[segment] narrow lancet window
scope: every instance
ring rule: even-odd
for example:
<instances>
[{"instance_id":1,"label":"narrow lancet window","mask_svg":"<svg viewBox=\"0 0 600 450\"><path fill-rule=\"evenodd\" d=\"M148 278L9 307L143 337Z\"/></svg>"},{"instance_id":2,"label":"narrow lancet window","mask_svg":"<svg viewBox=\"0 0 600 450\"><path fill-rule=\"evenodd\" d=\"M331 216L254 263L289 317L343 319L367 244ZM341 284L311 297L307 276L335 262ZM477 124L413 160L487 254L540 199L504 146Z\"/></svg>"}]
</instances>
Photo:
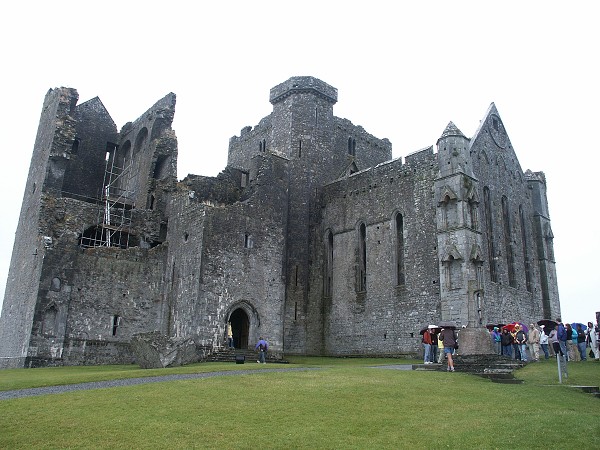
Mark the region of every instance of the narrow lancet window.
<instances>
[{"instance_id":1,"label":"narrow lancet window","mask_svg":"<svg viewBox=\"0 0 600 450\"><path fill-rule=\"evenodd\" d=\"M116 315L115 314L112 318L112 336L116 336L117 334L118 327L120 326L121 318L120 316Z\"/></svg>"},{"instance_id":2,"label":"narrow lancet window","mask_svg":"<svg viewBox=\"0 0 600 450\"><path fill-rule=\"evenodd\" d=\"M515 273L514 255L512 241L511 225L510 220L510 215L507 196L502 196L502 208L503 224L505 248L507 267L508 272L509 284L512 287L517 287Z\"/></svg>"},{"instance_id":3,"label":"narrow lancet window","mask_svg":"<svg viewBox=\"0 0 600 450\"><path fill-rule=\"evenodd\" d=\"M490 275L491 282L498 282L497 273L497 258L493 234L493 223L491 199L489 187L485 186L484 189L484 208L485 214L488 254Z\"/></svg>"},{"instance_id":4,"label":"narrow lancet window","mask_svg":"<svg viewBox=\"0 0 600 450\"><path fill-rule=\"evenodd\" d=\"M325 248L325 263L324 286L324 297L331 297L332 293L333 271L333 233L329 230L326 237Z\"/></svg>"},{"instance_id":5,"label":"narrow lancet window","mask_svg":"<svg viewBox=\"0 0 600 450\"><path fill-rule=\"evenodd\" d=\"M358 292L362 292L366 291L367 285L367 269L366 246L366 227L364 223L359 224L358 243L358 257L357 284L357 288Z\"/></svg>"},{"instance_id":6,"label":"narrow lancet window","mask_svg":"<svg viewBox=\"0 0 600 450\"><path fill-rule=\"evenodd\" d=\"M532 280L531 265L528 252L528 248L527 231L525 219L524 212L522 205L519 205L519 214L521 233L521 237L524 263L526 284L526 288L528 292L532 292Z\"/></svg>"},{"instance_id":7,"label":"narrow lancet window","mask_svg":"<svg viewBox=\"0 0 600 450\"><path fill-rule=\"evenodd\" d=\"M404 230L403 217L401 214L397 214L395 219L396 243L396 271L397 285L405 285L404 255Z\"/></svg>"}]
</instances>

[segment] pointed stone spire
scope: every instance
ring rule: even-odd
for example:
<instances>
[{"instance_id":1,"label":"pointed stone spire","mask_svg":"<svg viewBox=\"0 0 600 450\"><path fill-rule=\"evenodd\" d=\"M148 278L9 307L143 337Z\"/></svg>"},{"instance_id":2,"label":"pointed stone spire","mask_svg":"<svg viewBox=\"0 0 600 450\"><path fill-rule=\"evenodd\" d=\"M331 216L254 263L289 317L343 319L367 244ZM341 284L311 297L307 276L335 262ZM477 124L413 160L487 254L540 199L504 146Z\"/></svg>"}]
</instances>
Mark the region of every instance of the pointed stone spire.
<instances>
[{"instance_id":1,"label":"pointed stone spire","mask_svg":"<svg viewBox=\"0 0 600 450\"><path fill-rule=\"evenodd\" d=\"M457 136L461 137L466 138L466 137L456 126L451 120L438 140L446 138L450 136Z\"/></svg>"}]
</instances>

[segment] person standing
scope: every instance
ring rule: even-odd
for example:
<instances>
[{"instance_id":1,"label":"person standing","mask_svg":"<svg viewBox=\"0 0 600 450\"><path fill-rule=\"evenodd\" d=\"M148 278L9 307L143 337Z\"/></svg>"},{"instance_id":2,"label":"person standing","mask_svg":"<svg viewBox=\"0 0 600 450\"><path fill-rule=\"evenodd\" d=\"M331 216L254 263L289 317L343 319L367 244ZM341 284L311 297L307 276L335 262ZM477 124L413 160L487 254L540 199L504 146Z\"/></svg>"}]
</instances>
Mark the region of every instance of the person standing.
<instances>
[{"instance_id":1,"label":"person standing","mask_svg":"<svg viewBox=\"0 0 600 450\"><path fill-rule=\"evenodd\" d=\"M516 331L515 336L515 341L518 346L520 353L520 358L522 362L527 362L526 348L527 346L527 336L523 329L520 325L516 325L515 328Z\"/></svg>"},{"instance_id":2,"label":"person standing","mask_svg":"<svg viewBox=\"0 0 600 450\"><path fill-rule=\"evenodd\" d=\"M255 348L259 353L259 358L256 363L261 363L266 364L266 355L268 348L268 344L266 340L264 340L262 336L261 336L258 341L255 347Z\"/></svg>"},{"instance_id":3,"label":"person standing","mask_svg":"<svg viewBox=\"0 0 600 450\"><path fill-rule=\"evenodd\" d=\"M566 346L567 344L568 357L569 361L580 361L579 353L577 345L577 333L575 329L573 329L571 324L567 323L565 326L567 337Z\"/></svg>"},{"instance_id":4,"label":"person standing","mask_svg":"<svg viewBox=\"0 0 600 450\"><path fill-rule=\"evenodd\" d=\"M592 350L594 357L596 361L600 360L600 350L598 344L598 338L596 330L592 322L588 322L586 332L587 338L586 338Z\"/></svg>"},{"instance_id":5,"label":"person standing","mask_svg":"<svg viewBox=\"0 0 600 450\"><path fill-rule=\"evenodd\" d=\"M544 354L546 360L549 359L549 340L548 336L545 332L545 327L544 325L540 325L540 347L541 347Z\"/></svg>"},{"instance_id":6,"label":"person standing","mask_svg":"<svg viewBox=\"0 0 600 450\"><path fill-rule=\"evenodd\" d=\"M553 328L550 332L548 336L548 340L550 345L552 348L554 353L557 357L566 355L562 350L560 347L559 343L558 334L557 328Z\"/></svg>"},{"instance_id":7,"label":"person standing","mask_svg":"<svg viewBox=\"0 0 600 450\"><path fill-rule=\"evenodd\" d=\"M569 361L567 346L567 340L571 338L567 336L567 332L565 327L561 320L560 316L559 318L555 319L557 323L556 334L557 341L560 349L560 354L564 356L568 362ZM557 354L558 356L558 351Z\"/></svg>"},{"instance_id":8,"label":"person standing","mask_svg":"<svg viewBox=\"0 0 600 450\"><path fill-rule=\"evenodd\" d=\"M438 335L436 331L438 330L434 329L431 329L431 338L432 342L431 347L431 355L430 360L433 364L434 363L438 360Z\"/></svg>"},{"instance_id":9,"label":"person standing","mask_svg":"<svg viewBox=\"0 0 600 450\"><path fill-rule=\"evenodd\" d=\"M491 337L493 345L494 351L495 349L496 354L501 355L502 353L501 338L501 334L498 327L494 327L492 332L491 333Z\"/></svg>"},{"instance_id":10,"label":"person standing","mask_svg":"<svg viewBox=\"0 0 600 450\"><path fill-rule=\"evenodd\" d=\"M438 338L442 340L444 347L444 353L447 357L448 363L447 371L451 372L455 372L452 355L454 353L457 342L457 337L454 329L448 328L442 329Z\"/></svg>"},{"instance_id":11,"label":"person standing","mask_svg":"<svg viewBox=\"0 0 600 450\"><path fill-rule=\"evenodd\" d=\"M227 336L228 348L230 349L234 349L234 345L232 327L231 322L228 322L227 325Z\"/></svg>"},{"instance_id":12,"label":"person standing","mask_svg":"<svg viewBox=\"0 0 600 450\"><path fill-rule=\"evenodd\" d=\"M506 328L503 328L501 335L502 356L508 356L506 357L512 358L512 336L508 331Z\"/></svg>"},{"instance_id":13,"label":"person standing","mask_svg":"<svg viewBox=\"0 0 600 450\"><path fill-rule=\"evenodd\" d=\"M438 357L437 360L438 364L442 364L445 355L444 350L444 346L443 341L440 337L441 333L438 333L437 336Z\"/></svg>"},{"instance_id":14,"label":"person standing","mask_svg":"<svg viewBox=\"0 0 600 450\"><path fill-rule=\"evenodd\" d=\"M577 324L576 326L577 340L577 346L581 360L586 362L587 358L586 352L587 344L586 339L587 337L582 328L582 324Z\"/></svg>"},{"instance_id":15,"label":"person standing","mask_svg":"<svg viewBox=\"0 0 600 450\"><path fill-rule=\"evenodd\" d=\"M431 347L432 343L431 334L431 328L427 328L424 332L423 335L422 342L424 349L424 364L431 364Z\"/></svg>"},{"instance_id":16,"label":"person standing","mask_svg":"<svg viewBox=\"0 0 600 450\"><path fill-rule=\"evenodd\" d=\"M527 341L529 349L530 356L532 360L537 361L539 360L540 334L540 331L536 328L535 324L532 323L528 332Z\"/></svg>"}]
</instances>

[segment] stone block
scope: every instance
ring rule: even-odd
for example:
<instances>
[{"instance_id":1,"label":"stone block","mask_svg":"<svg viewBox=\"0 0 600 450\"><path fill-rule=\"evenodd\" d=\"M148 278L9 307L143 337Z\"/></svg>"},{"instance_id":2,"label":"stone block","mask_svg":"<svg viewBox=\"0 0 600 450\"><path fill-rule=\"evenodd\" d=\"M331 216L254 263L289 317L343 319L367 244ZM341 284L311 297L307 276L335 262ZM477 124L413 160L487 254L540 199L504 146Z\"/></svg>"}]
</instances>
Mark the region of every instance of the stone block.
<instances>
[{"instance_id":1,"label":"stone block","mask_svg":"<svg viewBox=\"0 0 600 450\"><path fill-rule=\"evenodd\" d=\"M189 337L169 337L158 332L136 334L131 341L131 347L138 365L142 368L156 368L173 367L187 364L199 361L194 340Z\"/></svg>"}]
</instances>

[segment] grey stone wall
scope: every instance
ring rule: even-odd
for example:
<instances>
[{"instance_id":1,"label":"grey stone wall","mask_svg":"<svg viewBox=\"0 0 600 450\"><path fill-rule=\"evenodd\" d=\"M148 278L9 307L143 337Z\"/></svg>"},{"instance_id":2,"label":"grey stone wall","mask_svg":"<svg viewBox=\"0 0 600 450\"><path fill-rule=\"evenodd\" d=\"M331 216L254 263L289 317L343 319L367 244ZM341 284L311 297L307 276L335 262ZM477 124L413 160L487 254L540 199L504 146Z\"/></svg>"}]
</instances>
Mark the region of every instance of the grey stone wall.
<instances>
[{"instance_id":1,"label":"grey stone wall","mask_svg":"<svg viewBox=\"0 0 600 450\"><path fill-rule=\"evenodd\" d=\"M45 98L35 143L27 181L12 254L0 323L0 367L23 367L27 353L35 307L38 296L38 287L45 251L43 235L38 234L41 192L46 189L47 173L60 180L61 172L52 173L51 155L66 154L71 147L74 132L69 116L78 96L76 89L58 88L48 92ZM66 123L65 131L59 127ZM48 181L48 185L55 185L54 181Z\"/></svg>"},{"instance_id":2,"label":"grey stone wall","mask_svg":"<svg viewBox=\"0 0 600 450\"><path fill-rule=\"evenodd\" d=\"M223 348L227 321L234 319L239 347L252 347L260 335L267 339L275 354L404 355L420 352L420 328L449 318L470 326L558 316L560 310L545 176L540 172L523 172L495 106L491 105L475 135L469 140L451 122L438 141L437 154L431 146L392 161L392 144L333 114L338 90L314 77L293 77L270 90L273 113L230 139L228 166L216 177L192 175L177 183L177 139L171 127L176 97L170 93L134 121L124 125L119 134L99 98L76 107L77 91L63 88L50 91L46 97L19 223L0 325L0 367L13 367L70 364L131 363L135 359L129 342L135 334L151 332L195 343L198 356ZM116 212L131 211L131 221L123 228L129 240L118 247L88 248L88 232L105 227L99 185L107 150L108 161L126 172L115 186L128 194L116 204ZM364 225L364 281L360 231ZM330 258L329 235L334 243Z\"/></svg>"},{"instance_id":3,"label":"grey stone wall","mask_svg":"<svg viewBox=\"0 0 600 450\"><path fill-rule=\"evenodd\" d=\"M107 145L117 145L118 137L116 126L101 101L97 97L77 106L74 116L75 120L75 135L69 151L69 157L65 172L64 180L61 190L61 195L88 201L101 197L105 171L105 158L107 150Z\"/></svg>"},{"instance_id":4,"label":"grey stone wall","mask_svg":"<svg viewBox=\"0 0 600 450\"><path fill-rule=\"evenodd\" d=\"M436 174L435 157L430 149L419 155L426 163L416 168L395 160L330 184L324 188L324 206L321 231L332 230L334 243L333 284L331 297L323 300L324 319L325 352L331 354L392 354L413 353L420 345L419 329L424 323L435 322L440 316L436 239L431 187ZM358 230L357 226L361 221L366 225L367 279L365 292L357 292L356 277ZM399 285L395 273L395 217L398 213L403 215L404 231L405 283ZM320 281L322 271L314 270L313 277Z\"/></svg>"},{"instance_id":5,"label":"grey stone wall","mask_svg":"<svg viewBox=\"0 0 600 450\"><path fill-rule=\"evenodd\" d=\"M545 204L545 192L540 191L541 202L535 199L536 191L529 188L527 177L522 170L509 138L493 104L472 140L470 151L475 175L479 182L480 213L481 227L485 228L485 213L483 209L483 189L487 187L490 191L493 231L496 254L490 255L487 237L483 244L486 263L483 270L485 289L484 322L491 323L518 320L526 323L543 317L550 318L560 313L557 284L553 260L549 262L547 273L541 273L539 262L547 260L538 245L539 237L538 212L535 205ZM509 211L511 246L513 252L514 264L515 285L511 286L509 282L507 254L502 207L502 197L506 197ZM552 286L547 295L553 299L548 301L551 306L544 308L542 298L542 283L548 283ZM489 267L491 258L496 258L497 264L498 282L493 282L490 277ZM527 290L525 270L525 252L530 259L531 291ZM523 209L525 220L526 251L522 239L523 232L519 217L519 206ZM550 220L545 206L542 214ZM547 246L552 244L546 240L542 239Z\"/></svg>"}]
</instances>

